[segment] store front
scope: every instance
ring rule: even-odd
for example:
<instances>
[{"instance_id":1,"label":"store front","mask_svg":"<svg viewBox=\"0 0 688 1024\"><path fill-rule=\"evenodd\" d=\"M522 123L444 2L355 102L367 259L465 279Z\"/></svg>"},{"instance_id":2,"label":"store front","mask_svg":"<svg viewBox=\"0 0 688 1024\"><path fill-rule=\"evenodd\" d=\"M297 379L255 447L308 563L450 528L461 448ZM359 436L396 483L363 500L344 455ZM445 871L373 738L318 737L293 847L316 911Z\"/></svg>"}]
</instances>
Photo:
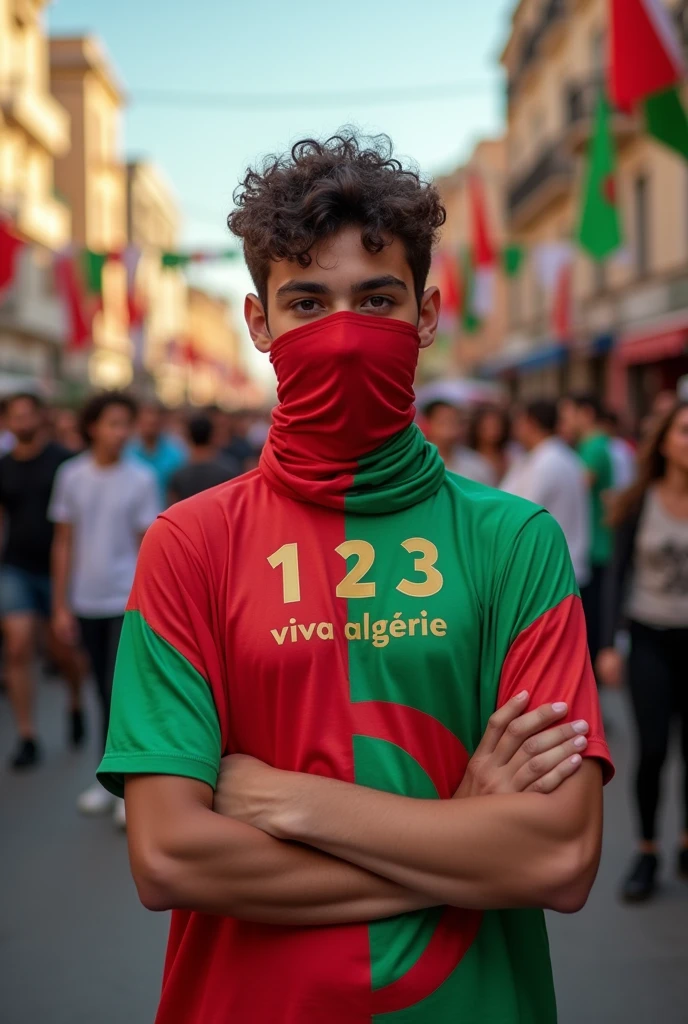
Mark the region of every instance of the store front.
<instances>
[{"instance_id":1,"label":"store front","mask_svg":"<svg viewBox=\"0 0 688 1024\"><path fill-rule=\"evenodd\" d=\"M607 399L612 407L628 415L636 422L648 412L655 396L662 390L674 390L680 378L688 373L688 313L684 313L682 317L653 330L637 331L622 337L613 354L607 394Z\"/></svg>"}]
</instances>

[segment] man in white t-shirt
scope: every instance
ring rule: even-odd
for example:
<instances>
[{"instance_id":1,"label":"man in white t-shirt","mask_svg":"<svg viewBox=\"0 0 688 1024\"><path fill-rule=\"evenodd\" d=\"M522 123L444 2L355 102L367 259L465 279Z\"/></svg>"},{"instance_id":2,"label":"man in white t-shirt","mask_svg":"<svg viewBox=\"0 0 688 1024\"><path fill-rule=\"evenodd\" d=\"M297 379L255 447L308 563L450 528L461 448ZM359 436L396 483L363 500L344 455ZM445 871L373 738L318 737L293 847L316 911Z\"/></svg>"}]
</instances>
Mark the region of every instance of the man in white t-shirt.
<instances>
[{"instance_id":1,"label":"man in white t-shirt","mask_svg":"<svg viewBox=\"0 0 688 1024\"><path fill-rule=\"evenodd\" d=\"M56 635L66 644L82 643L89 657L101 707L104 749L108 726L113 674L118 643L142 537L160 511L159 489L153 472L134 459L123 456L136 417L136 405L127 394L111 392L95 396L82 411L81 427L89 449L62 465L56 475L48 516L55 524L52 557L53 591L53 625ZM103 813L111 808L113 799L98 783L79 796L78 809L87 814ZM115 821L123 825L123 800L115 804Z\"/></svg>"},{"instance_id":2,"label":"man in white t-shirt","mask_svg":"<svg viewBox=\"0 0 688 1024\"><path fill-rule=\"evenodd\" d=\"M579 586L585 586L590 577L589 555L589 514L587 485L584 466L572 449L555 434L557 423L557 408L555 404L544 400L529 402L518 414L514 422L514 434L527 453L511 467L501 485L501 489L529 500L546 508L558 522L565 535Z\"/></svg>"}]
</instances>

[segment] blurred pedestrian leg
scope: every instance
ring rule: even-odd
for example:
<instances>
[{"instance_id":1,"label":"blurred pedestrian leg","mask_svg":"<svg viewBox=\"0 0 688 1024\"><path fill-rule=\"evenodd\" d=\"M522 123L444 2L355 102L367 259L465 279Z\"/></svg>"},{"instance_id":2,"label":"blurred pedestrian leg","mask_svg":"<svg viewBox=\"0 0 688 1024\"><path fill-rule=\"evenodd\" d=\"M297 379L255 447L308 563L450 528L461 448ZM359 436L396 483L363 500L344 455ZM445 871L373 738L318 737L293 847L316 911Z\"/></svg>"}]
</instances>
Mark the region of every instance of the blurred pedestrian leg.
<instances>
[{"instance_id":1,"label":"blurred pedestrian leg","mask_svg":"<svg viewBox=\"0 0 688 1024\"><path fill-rule=\"evenodd\" d=\"M16 439L13 449L0 459L0 509L5 535L5 542L0 569L0 615L4 645L3 651L8 691L15 717L19 741L10 763L16 770L36 765L40 756L34 714L34 676L39 623L50 619L51 603L50 555L54 529L46 514L53 482L59 468L70 456L70 452L48 441L44 404L33 394L19 394L9 399L6 405L6 424ZM82 670L76 652L55 645L51 651L56 663L69 682L70 694L68 733L75 746L82 742L84 731L80 702Z\"/></svg>"}]
</instances>

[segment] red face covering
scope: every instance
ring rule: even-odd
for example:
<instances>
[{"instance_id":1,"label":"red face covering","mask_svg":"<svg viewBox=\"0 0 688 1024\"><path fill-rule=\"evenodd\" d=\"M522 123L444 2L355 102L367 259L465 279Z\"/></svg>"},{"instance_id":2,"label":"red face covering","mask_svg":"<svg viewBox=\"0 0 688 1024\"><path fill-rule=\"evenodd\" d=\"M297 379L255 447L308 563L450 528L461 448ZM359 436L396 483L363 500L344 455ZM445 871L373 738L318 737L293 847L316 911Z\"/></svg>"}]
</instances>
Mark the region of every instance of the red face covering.
<instances>
[{"instance_id":1,"label":"red face covering","mask_svg":"<svg viewBox=\"0 0 688 1024\"><path fill-rule=\"evenodd\" d=\"M342 311L279 336L272 346L271 357L277 375L279 407L274 411L272 428L261 461L261 468L271 484L282 493L298 499L339 508L355 508L356 494L363 490L378 502L386 486L394 482L395 497L378 512L400 506L399 484L404 478L404 465L411 486L422 489L431 464L433 480L438 477L438 466L413 423L415 414L413 384L420 344L418 330L407 322ZM418 492L404 503L411 504L428 494Z\"/></svg>"}]
</instances>

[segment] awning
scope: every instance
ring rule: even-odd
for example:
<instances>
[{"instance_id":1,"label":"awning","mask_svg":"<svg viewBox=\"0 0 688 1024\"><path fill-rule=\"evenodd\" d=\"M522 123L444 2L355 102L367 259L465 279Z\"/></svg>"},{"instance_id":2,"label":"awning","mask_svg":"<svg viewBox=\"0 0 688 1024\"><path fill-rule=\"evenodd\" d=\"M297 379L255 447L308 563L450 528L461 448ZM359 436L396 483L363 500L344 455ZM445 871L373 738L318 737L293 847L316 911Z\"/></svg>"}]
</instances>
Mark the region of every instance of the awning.
<instances>
[{"instance_id":1,"label":"awning","mask_svg":"<svg viewBox=\"0 0 688 1024\"><path fill-rule=\"evenodd\" d=\"M688 324L661 331L655 331L642 334L636 332L623 338L615 351L616 358L625 365L632 365L658 361L688 354Z\"/></svg>"},{"instance_id":2,"label":"awning","mask_svg":"<svg viewBox=\"0 0 688 1024\"><path fill-rule=\"evenodd\" d=\"M483 364L480 368L480 376L493 377L505 374L531 372L552 366L560 365L566 361L569 349L567 345L558 343L539 346L528 350L510 354L506 353L494 360Z\"/></svg>"}]
</instances>

